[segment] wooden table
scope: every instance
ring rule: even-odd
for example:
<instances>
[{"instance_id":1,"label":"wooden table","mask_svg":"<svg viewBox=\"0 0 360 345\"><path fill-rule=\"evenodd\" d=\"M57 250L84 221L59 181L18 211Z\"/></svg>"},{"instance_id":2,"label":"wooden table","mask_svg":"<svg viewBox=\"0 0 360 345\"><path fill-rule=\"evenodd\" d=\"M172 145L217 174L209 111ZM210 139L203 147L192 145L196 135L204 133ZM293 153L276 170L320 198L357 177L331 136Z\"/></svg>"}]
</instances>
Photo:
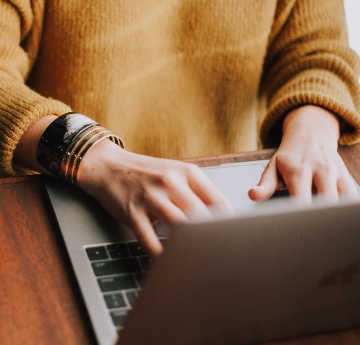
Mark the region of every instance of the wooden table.
<instances>
[{"instance_id":1,"label":"wooden table","mask_svg":"<svg viewBox=\"0 0 360 345\"><path fill-rule=\"evenodd\" d=\"M44 188L47 177L40 175L35 176L0 179L0 310L0 344L34 344L38 345L59 344L94 344L95 342L91 327L73 274ZM266 345L316 345L334 345L343 344L360 345L360 328L315 336L270 343ZM200 158L193 160L201 166L216 165L221 163L252 160L269 158L273 152L271 149L249 153L233 154L208 158ZM360 144L349 148L341 148L340 152L354 178L360 183Z\"/></svg>"}]
</instances>

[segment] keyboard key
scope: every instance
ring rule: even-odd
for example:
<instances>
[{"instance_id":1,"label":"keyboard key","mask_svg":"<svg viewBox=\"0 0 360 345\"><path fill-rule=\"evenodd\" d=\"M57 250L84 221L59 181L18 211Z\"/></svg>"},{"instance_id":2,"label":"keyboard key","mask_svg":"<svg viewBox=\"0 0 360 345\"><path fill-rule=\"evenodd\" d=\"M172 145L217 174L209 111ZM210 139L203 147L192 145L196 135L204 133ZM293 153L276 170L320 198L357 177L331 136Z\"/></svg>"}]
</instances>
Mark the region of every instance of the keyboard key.
<instances>
[{"instance_id":1,"label":"keyboard key","mask_svg":"<svg viewBox=\"0 0 360 345\"><path fill-rule=\"evenodd\" d=\"M107 278L99 278L98 281L101 291L104 292L116 291L129 289L133 289L138 288L138 286L135 280L132 275L125 275L123 276Z\"/></svg>"},{"instance_id":2,"label":"keyboard key","mask_svg":"<svg viewBox=\"0 0 360 345\"><path fill-rule=\"evenodd\" d=\"M137 299L138 295L138 291L127 291L126 294L126 296L131 306L133 306L136 299Z\"/></svg>"},{"instance_id":3,"label":"keyboard key","mask_svg":"<svg viewBox=\"0 0 360 345\"><path fill-rule=\"evenodd\" d=\"M104 246L99 246L101 247L90 247L86 248L86 251L88 256L91 261L95 260L99 260L108 259L108 255Z\"/></svg>"},{"instance_id":4,"label":"keyboard key","mask_svg":"<svg viewBox=\"0 0 360 345\"><path fill-rule=\"evenodd\" d=\"M92 263L93 270L96 276L100 276L117 274L130 273L134 273L139 272L142 270L140 265L136 258L129 258L127 259L117 259L106 261L96 262Z\"/></svg>"},{"instance_id":5,"label":"keyboard key","mask_svg":"<svg viewBox=\"0 0 360 345\"><path fill-rule=\"evenodd\" d=\"M115 294L105 295L104 294L105 301L109 309L123 307L127 306L126 305L125 299L121 293L113 293Z\"/></svg>"},{"instance_id":6,"label":"keyboard key","mask_svg":"<svg viewBox=\"0 0 360 345\"><path fill-rule=\"evenodd\" d=\"M139 242L129 242L128 245L129 248L132 256L142 256L147 255L143 250L140 245Z\"/></svg>"},{"instance_id":7,"label":"keyboard key","mask_svg":"<svg viewBox=\"0 0 360 345\"><path fill-rule=\"evenodd\" d=\"M130 255L129 251L125 243L120 243L116 244L108 245L107 248L112 259L113 258L122 258L129 257Z\"/></svg>"},{"instance_id":8,"label":"keyboard key","mask_svg":"<svg viewBox=\"0 0 360 345\"><path fill-rule=\"evenodd\" d=\"M111 314L112 319L115 326L121 326L123 325L127 315L128 311L126 310L115 310L117 311L112 311Z\"/></svg>"}]
</instances>

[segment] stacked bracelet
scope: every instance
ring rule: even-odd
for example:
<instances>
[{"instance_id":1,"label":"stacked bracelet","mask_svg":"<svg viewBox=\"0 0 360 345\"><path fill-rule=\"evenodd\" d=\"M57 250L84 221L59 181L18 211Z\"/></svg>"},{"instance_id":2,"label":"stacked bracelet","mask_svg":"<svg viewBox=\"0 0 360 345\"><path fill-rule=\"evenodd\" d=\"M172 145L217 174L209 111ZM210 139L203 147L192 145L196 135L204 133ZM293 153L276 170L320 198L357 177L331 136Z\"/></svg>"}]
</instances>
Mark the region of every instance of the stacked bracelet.
<instances>
[{"instance_id":1,"label":"stacked bracelet","mask_svg":"<svg viewBox=\"0 0 360 345\"><path fill-rule=\"evenodd\" d=\"M39 164L55 175L63 178L74 185L77 185L77 175L80 164L85 154L90 148L103 139L107 138L122 148L124 148L124 143L120 138L84 115L76 113L68 113L59 117L50 124L44 132L39 141L36 154Z\"/></svg>"}]
</instances>

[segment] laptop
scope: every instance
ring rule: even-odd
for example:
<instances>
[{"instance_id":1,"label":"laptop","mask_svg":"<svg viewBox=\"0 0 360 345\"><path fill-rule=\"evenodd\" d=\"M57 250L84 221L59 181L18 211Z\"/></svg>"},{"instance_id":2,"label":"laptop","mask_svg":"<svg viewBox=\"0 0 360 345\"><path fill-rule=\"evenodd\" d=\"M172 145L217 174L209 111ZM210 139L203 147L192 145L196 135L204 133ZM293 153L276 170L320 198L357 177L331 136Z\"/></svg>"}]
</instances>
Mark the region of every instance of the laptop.
<instances>
[{"instance_id":1,"label":"laptop","mask_svg":"<svg viewBox=\"0 0 360 345\"><path fill-rule=\"evenodd\" d=\"M308 207L299 205L283 196L269 202L255 203L248 198L247 191L258 183L267 161L226 164L203 169L238 211L234 217L222 218L218 215L212 220L195 220L188 224L180 224L170 229L160 224L155 228L165 247L164 253L155 263L143 252L130 229L111 218L95 201L80 190L57 180L48 182L47 190L99 345L114 344L119 334L121 344L248 344L355 327L360 325L360 202L346 201L336 204L319 201Z\"/></svg>"}]
</instances>

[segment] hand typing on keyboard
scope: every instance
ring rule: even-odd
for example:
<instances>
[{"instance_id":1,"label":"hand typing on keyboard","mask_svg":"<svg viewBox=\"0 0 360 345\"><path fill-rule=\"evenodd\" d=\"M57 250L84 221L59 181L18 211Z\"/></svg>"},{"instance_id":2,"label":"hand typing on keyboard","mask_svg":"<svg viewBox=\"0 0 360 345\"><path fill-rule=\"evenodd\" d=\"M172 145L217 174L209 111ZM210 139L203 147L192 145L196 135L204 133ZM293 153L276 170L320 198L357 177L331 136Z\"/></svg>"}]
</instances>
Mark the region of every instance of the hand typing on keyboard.
<instances>
[{"instance_id":1,"label":"hand typing on keyboard","mask_svg":"<svg viewBox=\"0 0 360 345\"><path fill-rule=\"evenodd\" d=\"M153 228L153 223L158 220L166 224L172 224L186 221L195 214L203 215L210 214L208 207L214 207L225 212L232 212L232 206L199 167L189 163L172 160L149 157L127 152L108 140L103 140L93 147L83 159L78 172L78 183L83 190L97 199L100 203L111 215L127 224L135 233L142 247L148 253L154 256L159 255L162 251L162 247Z\"/></svg>"},{"instance_id":2,"label":"hand typing on keyboard","mask_svg":"<svg viewBox=\"0 0 360 345\"><path fill-rule=\"evenodd\" d=\"M315 106L305 106L296 109L288 114L283 122L283 132L281 144L267 166L257 187L249 191L250 198L256 201L268 199L276 189L287 188L290 196L304 203L310 204L313 192L325 198L335 201L340 197L353 198L359 198L357 190L345 165L337 151L337 143L340 133L338 120L333 114L326 110Z\"/></svg>"}]
</instances>

